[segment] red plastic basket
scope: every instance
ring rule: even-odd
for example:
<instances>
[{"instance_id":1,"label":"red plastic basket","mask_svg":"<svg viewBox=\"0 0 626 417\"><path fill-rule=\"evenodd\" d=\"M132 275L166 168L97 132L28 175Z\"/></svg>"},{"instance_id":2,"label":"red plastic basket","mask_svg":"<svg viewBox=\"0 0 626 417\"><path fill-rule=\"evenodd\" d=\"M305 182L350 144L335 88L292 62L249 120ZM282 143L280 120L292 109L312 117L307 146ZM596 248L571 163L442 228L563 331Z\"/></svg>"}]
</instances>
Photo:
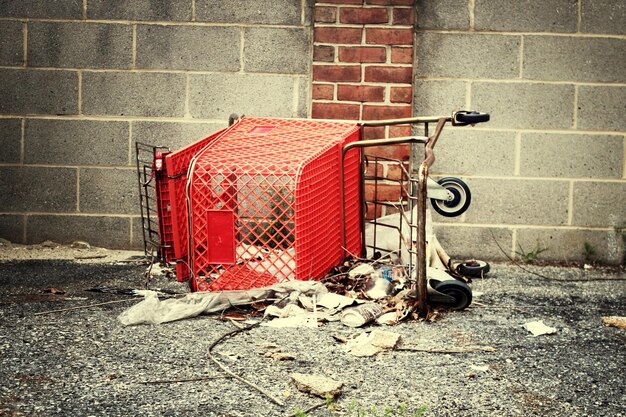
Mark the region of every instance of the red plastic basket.
<instances>
[{"instance_id":1,"label":"red plastic basket","mask_svg":"<svg viewBox=\"0 0 626 417\"><path fill-rule=\"evenodd\" d=\"M344 145L359 138L359 127L355 124L297 119L245 118L229 128L166 157L175 255L177 259L177 279L184 280L191 276L193 290L246 289L294 279L320 279L334 266L341 262L346 252L357 254L361 251L360 212L360 160L358 152L349 152L344 161L346 247L344 252L342 236L341 177L341 150Z\"/></svg>"}]
</instances>

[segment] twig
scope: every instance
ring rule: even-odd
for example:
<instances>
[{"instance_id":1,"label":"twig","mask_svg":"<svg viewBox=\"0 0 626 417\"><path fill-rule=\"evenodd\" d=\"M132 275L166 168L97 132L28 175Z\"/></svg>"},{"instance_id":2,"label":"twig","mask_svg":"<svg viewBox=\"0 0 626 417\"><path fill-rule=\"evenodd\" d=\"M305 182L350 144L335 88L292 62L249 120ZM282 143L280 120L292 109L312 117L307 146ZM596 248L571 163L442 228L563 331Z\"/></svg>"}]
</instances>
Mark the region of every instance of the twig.
<instances>
[{"instance_id":1,"label":"twig","mask_svg":"<svg viewBox=\"0 0 626 417\"><path fill-rule=\"evenodd\" d=\"M400 347L395 350L402 351L424 352L429 353L442 353L446 354L453 353L460 353L483 352L495 352L496 348L489 346L473 346L464 348L438 349L425 348L419 347L414 347L409 346L405 347Z\"/></svg>"},{"instance_id":2,"label":"twig","mask_svg":"<svg viewBox=\"0 0 626 417\"><path fill-rule=\"evenodd\" d=\"M212 351L220 342L241 332L249 330L259 325L261 321L258 322L243 328L238 328L224 334L214 341L208 348L208 356L222 371L243 383L263 394L273 402L281 406L285 406L283 402L262 388L250 382L231 371L223 365L213 356Z\"/></svg>"},{"instance_id":3,"label":"twig","mask_svg":"<svg viewBox=\"0 0 626 417\"><path fill-rule=\"evenodd\" d=\"M140 384L162 384L173 383L190 382L208 380L214 379L231 378L231 376L205 376L207 377L186 378L167 380L142 381L138 382Z\"/></svg>"},{"instance_id":4,"label":"twig","mask_svg":"<svg viewBox=\"0 0 626 417\"><path fill-rule=\"evenodd\" d=\"M75 256L74 259L79 260L99 259L105 258L109 255L101 254L103 255L91 255Z\"/></svg>"},{"instance_id":5,"label":"twig","mask_svg":"<svg viewBox=\"0 0 626 417\"><path fill-rule=\"evenodd\" d=\"M325 400L324 402L311 406L306 409L299 412L294 413L287 416L285 417L296 417L303 414L305 415L314 410L326 405L327 404Z\"/></svg>"},{"instance_id":6,"label":"twig","mask_svg":"<svg viewBox=\"0 0 626 417\"><path fill-rule=\"evenodd\" d=\"M70 311L72 310L85 309L105 305L133 301L139 300L143 298L131 298L129 299L119 300L115 300L107 302L98 303L84 306L79 306L61 309L51 310L36 313L32 314L35 316L48 314L52 313Z\"/></svg>"}]
</instances>

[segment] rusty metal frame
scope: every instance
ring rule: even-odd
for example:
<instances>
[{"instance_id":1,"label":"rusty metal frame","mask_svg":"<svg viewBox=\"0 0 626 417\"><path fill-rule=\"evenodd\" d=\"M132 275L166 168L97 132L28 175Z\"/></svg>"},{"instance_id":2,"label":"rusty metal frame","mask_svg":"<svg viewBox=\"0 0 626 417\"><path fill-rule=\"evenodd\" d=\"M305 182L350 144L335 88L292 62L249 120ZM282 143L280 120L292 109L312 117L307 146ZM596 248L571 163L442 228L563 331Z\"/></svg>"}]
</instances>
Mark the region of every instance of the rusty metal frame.
<instances>
[{"instance_id":1,"label":"rusty metal frame","mask_svg":"<svg viewBox=\"0 0 626 417\"><path fill-rule=\"evenodd\" d=\"M345 193L343 185L344 177L344 164L345 154L352 149L360 149L363 160L363 149L368 147L389 145L408 144L424 144L424 158L418 169L417 190L411 190L409 197L411 204L410 210L414 209L412 205L417 205L417 212L416 249L409 248L409 253L416 255L417 263L417 271L416 286L418 298L419 312L420 316L425 317L429 311L427 296L426 231L426 209L428 172L435 160L433 149L446 123L450 122L455 125L455 113L451 116L433 117L424 117L360 122L362 138L364 127L385 126L404 124L424 124L426 136L413 136L383 139L364 140L347 144L342 149L341 171L342 185L341 193L342 215L342 235L344 251L346 246L345 203ZM365 239L364 230L365 220L363 215L361 226L363 247L365 251ZM435 131L428 137L428 127L430 123L436 123ZM365 183L361 180L361 205L363 204ZM413 225L409 221L410 228L411 240ZM415 178L409 178L409 181L414 182Z\"/></svg>"}]
</instances>

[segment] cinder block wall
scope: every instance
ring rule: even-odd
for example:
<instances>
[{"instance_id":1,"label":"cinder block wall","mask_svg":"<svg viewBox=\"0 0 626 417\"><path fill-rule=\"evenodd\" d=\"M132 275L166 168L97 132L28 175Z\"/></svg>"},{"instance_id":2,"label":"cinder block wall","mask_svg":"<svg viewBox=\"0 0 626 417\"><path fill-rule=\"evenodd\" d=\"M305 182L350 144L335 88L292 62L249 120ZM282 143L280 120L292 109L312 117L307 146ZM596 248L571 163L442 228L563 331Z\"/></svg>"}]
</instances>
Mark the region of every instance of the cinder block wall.
<instances>
[{"instance_id":1,"label":"cinder block wall","mask_svg":"<svg viewBox=\"0 0 626 417\"><path fill-rule=\"evenodd\" d=\"M134 162L134 143L138 141L178 148L225 125L230 112L288 117L307 116L311 50L311 8L306 0L253 0L225 2L216 0L9 0L0 2L0 237L21 243L37 243L47 239L65 243L80 239L105 247L139 247L142 243Z\"/></svg>"},{"instance_id":2,"label":"cinder block wall","mask_svg":"<svg viewBox=\"0 0 626 417\"><path fill-rule=\"evenodd\" d=\"M585 260L585 241L595 252L591 257L614 263L624 262L625 251L624 232L626 225L626 2L611 0L417 0L417 33L414 90L415 114L448 114L452 109L467 108L490 112L493 120L487 124L445 132L437 149L435 171L441 175L455 175L466 179L473 192L472 207L462 218L449 220L439 217L438 235L450 252L458 257L504 258L493 237L510 256L546 248L539 258L558 260Z\"/></svg>"}]
</instances>

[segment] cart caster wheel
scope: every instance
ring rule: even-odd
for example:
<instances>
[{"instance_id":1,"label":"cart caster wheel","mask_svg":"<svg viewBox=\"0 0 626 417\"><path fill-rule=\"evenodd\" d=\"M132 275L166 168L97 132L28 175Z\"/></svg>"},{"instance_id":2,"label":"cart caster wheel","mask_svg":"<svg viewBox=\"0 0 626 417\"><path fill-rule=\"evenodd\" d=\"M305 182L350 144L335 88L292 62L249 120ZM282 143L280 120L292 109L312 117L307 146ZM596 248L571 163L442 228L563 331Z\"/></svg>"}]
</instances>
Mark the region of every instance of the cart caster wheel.
<instances>
[{"instance_id":1,"label":"cart caster wheel","mask_svg":"<svg viewBox=\"0 0 626 417\"><path fill-rule=\"evenodd\" d=\"M436 288L436 291L453 298L455 303L445 303L446 306L452 310L462 310L468 307L472 301L472 292L469 286L463 282L455 280L449 280L441 282Z\"/></svg>"},{"instance_id":2,"label":"cart caster wheel","mask_svg":"<svg viewBox=\"0 0 626 417\"><path fill-rule=\"evenodd\" d=\"M457 178L451 177L447 177L439 180L436 182L452 193L454 197L451 201L446 201L431 199L431 205L436 212L446 217L455 217L461 215L468 209L471 202L471 193L469 188L465 182Z\"/></svg>"},{"instance_id":3,"label":"cart caster wheel","mask_svg":"<svg viewBox=\"0 0 626 417\"><path fill-rule=\"evenodd\" d=\"M490 116L488 113L484 113L473 111L462 111L455 114L455 122L459 125L463 125L481 123L486 122L490 120Z\"/></svg>"},{"instance_id":4,"label":"cart caster wheel","mask_svg":"<svg viewBox=\"0 0 626 417\"><path fill-rule=\"evenodd\" d=\"M474 278L480 278L487 274L490 269L490 265L486 262L478 260L468 260L456 266L456 270L460 275L467 276Z\"/></svg>"},{"instance_id":5,"label":"cart caster wheel","mask_svg":"<svg viewBox=\"0 0 626 417\"><path fill-rule=\"evenodd\" d=\"M228 126L232 126L239 118L239 115L235 114L237 113L233 113L229 116L228 121Z\"/></svg>"}]
</instances>

